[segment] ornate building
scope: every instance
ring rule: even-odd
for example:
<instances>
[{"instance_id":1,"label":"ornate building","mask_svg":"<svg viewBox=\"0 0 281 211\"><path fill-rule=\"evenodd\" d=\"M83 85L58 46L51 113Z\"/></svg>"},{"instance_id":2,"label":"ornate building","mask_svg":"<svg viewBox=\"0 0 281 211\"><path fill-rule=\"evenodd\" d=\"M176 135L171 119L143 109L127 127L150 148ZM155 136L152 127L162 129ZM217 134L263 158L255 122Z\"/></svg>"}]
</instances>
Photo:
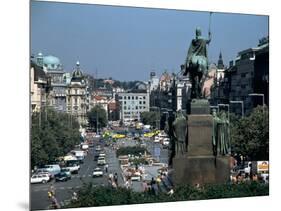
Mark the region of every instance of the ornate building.
<instances>
[{"instance_id":1,"label":"ornate building","mask_svg":"<svg viewBox=\"0 0 281 211\"><path fill-rule=\"evenodd\" d=\"M83 75L82 71L80 69L80 64L78 61L76 64L76 68L74 69L70 83L67 88L67 99L66 103L67 107L67 112L69 113L77 118L79 123L84 125L87 124L87 119L86 115L87 109L87 102L86 95L87 97L86 88L86 82Z\"/></svg>"},{"instance_id":2,"label":"ornate building","mask_svg":"<svg viewBox=\"0 0 281 211\"><path fill-rule=\"evenodd\" d=\"M63 77L64 73L62 65L59 59L58 58L51 55L47 56L43 56L43 54L39 53L36 59L36 62L38 66L43 67L43 69L47 74L48 78L50 78L51 91L48 97L47 102L47 107L51 107L57 111L64 112L66 111L66 85L65 81Z\"/></svg>"}]
</instances>

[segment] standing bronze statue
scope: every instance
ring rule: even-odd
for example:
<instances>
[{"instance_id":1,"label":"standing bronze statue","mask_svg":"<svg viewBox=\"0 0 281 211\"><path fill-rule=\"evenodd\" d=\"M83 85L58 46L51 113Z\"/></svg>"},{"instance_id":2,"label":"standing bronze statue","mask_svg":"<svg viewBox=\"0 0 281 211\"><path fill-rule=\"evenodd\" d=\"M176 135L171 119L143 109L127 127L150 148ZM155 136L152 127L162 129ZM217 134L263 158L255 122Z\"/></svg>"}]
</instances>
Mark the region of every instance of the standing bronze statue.
<instances>
[{"instance_id":1,"label":"standing bronze statue","mask_svg":"<svg viewBox=\"0 0 281 211\"><path fill-rule=\"evenodd\" d=\"M201 98L202 96L202 76L206 74L208 70L208 65L207 46L211 41L211 32L209 31L208 35L208 39L205 39L202 35L201 30L200 28L196 28L196 37L191 42L186 59L185 64L181 65L181 69L183 72L184 77L185 75L189 74L192 85L191 92L191 99L196 98Z\"/></svg>"},{"instance_id":2,"label":"standing bronze statue","mask_svg":"<svg viewBox=\"0 0 281 211\"><path fill-rule=\"evenodd\" d=\"M230 133L229 122L224 111L221 115L221 117L218 117L216 112L217 111L213 110L213 135L212 139L213 147L213 151L215 156L220 155L226 155L230 153Z\"/></svg>"},{"instance_id":3,"label":"standing bronze statue","mask_svg":"<svg viewBox=\"0 0 281 211\"><path fill-rule=\"evenodd\" d=\"M187 137L187 121L182 111L178 111L177 114L177 116L174 122L173 123L173 131L175 139L175 155L177 156L185 154L185 153L187 150L186 135Z\"/></svg>"}]
</instances>

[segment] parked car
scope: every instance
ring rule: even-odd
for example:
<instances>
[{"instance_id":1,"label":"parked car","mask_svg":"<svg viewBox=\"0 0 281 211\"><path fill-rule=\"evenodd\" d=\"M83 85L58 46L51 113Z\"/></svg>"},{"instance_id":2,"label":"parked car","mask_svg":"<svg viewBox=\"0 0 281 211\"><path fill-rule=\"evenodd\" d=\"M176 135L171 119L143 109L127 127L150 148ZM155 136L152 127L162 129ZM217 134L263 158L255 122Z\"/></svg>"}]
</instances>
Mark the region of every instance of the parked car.
<instances>
[{"instance_id":1,"label":"parked car","mask_svg":"<svg viewBox=\"0 0 281 211\"><path fill-rule=\"evenodd\" d=\"M105 165L106 163L105 157L99 157L97 163L97 165Z\"/></svg>"},{"instance_id":2,"label":"parked car","mask_svg":"<svg viewBox=\"0 0 281 211\"><path fill-rule=\"evenodd\" d=\"M103 172L101 168L95 168L93 172L93 177L96 177L103 176Z\"/></svg>"},{"instance_id":3,"label":"parked car","mask_svg":"<svg viewBox=\"0 0 281 211\"><path fill-rule=\"evenodd\" d=\"M50 177L46 174L34 174L31 178L31 184L38 183L43 183L43 184L49 181L50 179Z\"/></svg>"},{"instance_id":4,"label":"parked car","mask_svg":"<svg viewBox=\"0 0 281 211\"><path fill-rule=\"evenodd\" d=\"M79 160L75 160L74 162L67 162L67 164L65 168L68 169L69 169L69 170L72 174L76 173L74 174L78 174L78 172L80 169L80 164L79 166L80 162Z\"/></svg>"},{"instance_id":5,"label":"parked car","mask_svg":"<svg viewBox=\"0 0 281 211\"><path fill-rule=\"evenodd\" d=\"M34 176L36 173L36 175L43 174L47 174L50 178L51 179L52 179L52 175L47 169L41 168L39 169L38 169L34 172Z\"/></svg>"},{"instance_id":6,"label":"parked car","mask_svg":"<svg viewBox=\"0 0 281 211\"><path fill-rule=\"evenodd\" d=\"M72 178L71 177L71 173L69 168L65 168L65 167L61 169L61 172L66 173L68 177Z\"/></svg>"},{"instance_id":7,"label":"parked car","mask_svg":"<svg viewBox=\"0 0 281 211\"><path fill-rule=\"evenodd\" d=\"M61 172L61 169L59 165L57 164L53 164L51 165L45 165L44 168L45 169L51 173L53 177L57 174Z\"/></svg>"},{"instance_id":8,"label":"parked car","mask_svg":"<svg viewBox=\"0 0 281 211\"><path fill-rule=\"evenodd\" d=\"M95 148L96 151L101 151L101 146L100 145L96 146L96 150Z\"/></svg>"},{"instance_id":9,"label":"parked car","mask_svg":"<svg viewBox=\"0 0 281 211\"><path fill-rule=\"evenodd\" d=\"M99 157L99 154L95 154L94 157L94 161L97 161Z\"/></svg>"},{"instance_id":10,"label":"parked car","mask_svg":"<svg viewBox=\"0 0 281 211\"><path fill-rule=\"evenodd\" d=\"M67 173L63 172L61 172L55 176L55 181L57 182L61 181L60 182L69 180L70 179L72 178L68 176Z\"/></svg>"},{"instance_id":11,"label":"parked car","mask_svg":"<svg viewBox=\"0 0 281 211\"><path fill-rule=\"evenodd\" d=\"M99 157L106 157L106 156L105 152L100 152L99 155Z\"/></svg>"}]
</instances>

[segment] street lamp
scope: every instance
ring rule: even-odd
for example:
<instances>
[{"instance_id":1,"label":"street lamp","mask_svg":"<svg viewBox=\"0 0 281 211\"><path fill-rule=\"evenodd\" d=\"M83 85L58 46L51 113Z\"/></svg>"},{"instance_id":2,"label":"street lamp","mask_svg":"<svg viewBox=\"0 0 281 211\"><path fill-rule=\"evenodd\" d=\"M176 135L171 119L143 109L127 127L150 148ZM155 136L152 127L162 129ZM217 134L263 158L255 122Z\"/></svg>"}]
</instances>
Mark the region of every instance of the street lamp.
<instances>
[{"instance_id":1,"label":"street lamp","mask_svg":"<svg viewBox=\"0 0 281 211\"><path fill-rule=\"evenodd\" d=\"M244 102L242 101L230 101L230 103L240 103L241 105L241 112L242 110L241 114L242 112L242 117L244 117Z\"/></svg>"},{"instance_id":2,"label":"street lamp","mask_svg":"<svg viewBox=\"0 0 281 211\"><path fill-rule=\"evenodd\" d=\"M219 107L222 106L227 107L228 109L228 122L230 118L229 116L229 104L218 104L218 113L219 111Z\"/></svg>"}]
</instances>

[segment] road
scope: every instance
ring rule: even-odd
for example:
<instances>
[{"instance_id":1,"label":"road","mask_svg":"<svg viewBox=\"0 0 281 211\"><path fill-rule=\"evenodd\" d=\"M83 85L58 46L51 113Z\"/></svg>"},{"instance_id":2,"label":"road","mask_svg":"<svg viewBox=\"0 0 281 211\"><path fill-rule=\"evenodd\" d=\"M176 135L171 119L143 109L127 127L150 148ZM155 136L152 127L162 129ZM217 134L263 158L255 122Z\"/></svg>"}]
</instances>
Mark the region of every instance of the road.
<instances>
[{"instance_id":1,"label":"road","mask_svg":"<svg viewBox=\"0 0 281 211\"><path fill-rule=\"evenodd\" d=\"M97 186L104 186L108 185L107 180L107 176L104 171L104 177L93 178L92 175L93 170L97 167L97 162L93 160L95 152L94 148L90 148L88 154L84 160L84 162L81 166L79 173L72 175L71 180L64 182L58 182L52 181L48 183L44 184L32 184L30 190L31 206L31 210L42 209L48 209L50 204L47 193L52 183L56 193L56 197L59 203L63 204L71 199L71 196L74 191L76 192L85 183L91 182ZM121 172L120 166L118 160L116 156L116 151L111 149L110 147L103 147L106 154L106 159L109 166L108 169L108 173L118 173L118 184L122 186L124 185L124 181ZM153 156L155 147L160 147L160 152L159 161L163 163L167 163L168 157L168 150L162 148L161 144L150 142L152 141L145 141L148 150ZM123 141L125 146L133 146L137 144L136 140L129 139L124 140L118 140L118 145L122 145ZM141 191L141 182L133 181L133 190L137 191ZM153 169L147 169L147 173L151 176L158 173ZM95 147L97 144L95 142Z\"/></svg>"},{"instance_id":2,"label":"road","mask_svg":"<svg viewBox=\"0 0 281 211\"><path fill-rule=\"evenodd\" d=\"M70 200L72 193L82 187L83 183L91 182L97 186L103 185L101 186L107 185L107 176L93 178L92 175L93 170L97 167L97 163L94 158L93 148L90 148L89 153L84 160L84 163L82 164L78 174L73 174L71 180L64 182L58 182L52 181L48 183L44 184L31 184L30 194L31 202L31 210L42 209L48 209L50 202L47 193L52 183L54 185L57 201L61 204L65 203L65 201ZM118 174L118 183L123 185L123 180L121 174L121 172L118 161L116 157L115 151L105 148L107 163L108 161L109 169L108 167L109 172L116 173Z\"/></svg>"}]
</instances>

